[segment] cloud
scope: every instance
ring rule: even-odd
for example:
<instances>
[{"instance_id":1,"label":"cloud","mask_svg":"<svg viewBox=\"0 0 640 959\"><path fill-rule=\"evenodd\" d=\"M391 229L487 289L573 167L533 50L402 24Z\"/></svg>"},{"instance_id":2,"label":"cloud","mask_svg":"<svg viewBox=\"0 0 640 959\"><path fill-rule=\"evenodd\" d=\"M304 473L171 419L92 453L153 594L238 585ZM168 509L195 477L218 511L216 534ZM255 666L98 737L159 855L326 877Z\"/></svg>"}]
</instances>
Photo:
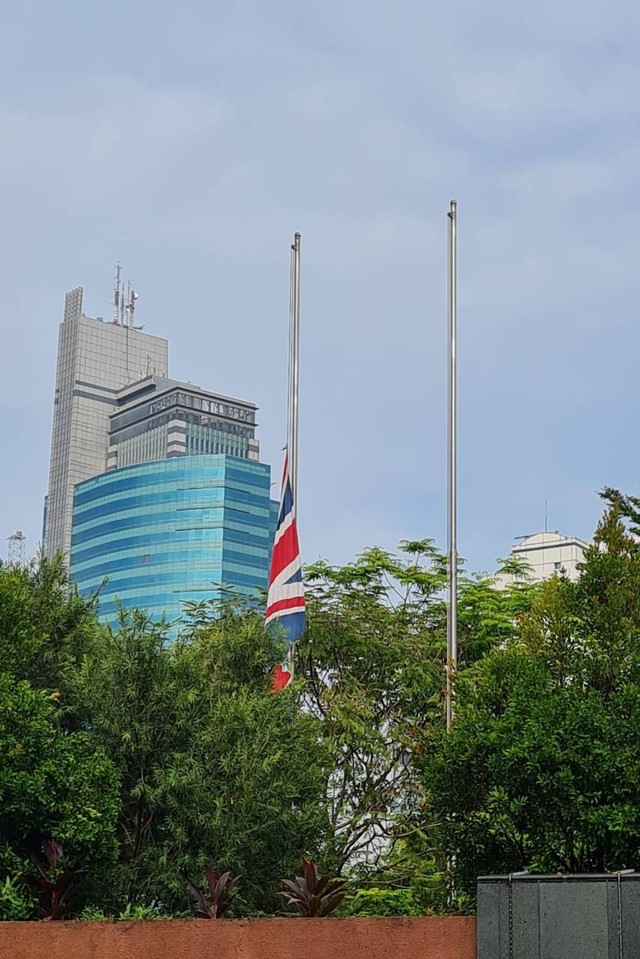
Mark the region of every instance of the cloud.
<instances>
[{"instance_id":1,"label":"cloud","mask_svg":"<svg viewBox=\"0 0 640 959\"><path fill-rule=\"evenodd\" d=\"M555 526L587 537L599 506L592 494L609 471L612 481L634 485L637 469L628 426L640 413L634 372L638 345L638 109L640 12L625 0L607 5L569 0L526 7L499 0L477 7L466 0L435 9L413 1L360 0L305 8L288 0L214 7L196 2L180 9L143 0L72 12L72 4L33 0L24 13L16 7L0 35L9 77L0 100L0 158L6 231L0 243L0 280L6 293L0 356L0 404L11 413L15 459L0 483L0 532L19 521L33 539L38 534L51 416L56 331L64 289L83 283L90 312L108 310L112 263L121 257L141 291L140 318L151 331L169 336L175 374L259 401L263 454L278 469L284 428L288 247L294 229L303 232L302 503L304 550L346 559L368 543L444 533L445 439L445 212L451 197L460 202L460 543L472 566L489 567L518 534L537 524L545 495L556 504ZM17 434L29 423L27 449Z\"/></svg>"}]
</instances>

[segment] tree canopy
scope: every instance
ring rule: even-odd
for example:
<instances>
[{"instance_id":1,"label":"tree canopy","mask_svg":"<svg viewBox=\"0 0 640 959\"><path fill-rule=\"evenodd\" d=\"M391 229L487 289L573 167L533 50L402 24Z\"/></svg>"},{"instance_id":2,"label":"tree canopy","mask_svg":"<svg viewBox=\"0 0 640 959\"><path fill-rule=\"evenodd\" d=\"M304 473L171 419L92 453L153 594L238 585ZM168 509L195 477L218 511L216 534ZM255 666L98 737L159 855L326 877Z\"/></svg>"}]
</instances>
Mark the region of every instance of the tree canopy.
<instances>
[{"instance_id":1,"label":"tree canopy","mask_svg":"<svg viewBox=\"0 0 640 959\"><path fill-rule=\"evenodd\" d=\"M534 586L521 569L511 585L459 571L459 661L453 731L443 728L446 633L445 559L430 539L403 543L395 554L372 547L344 567L318 562L306 569L307 631L296 647L295 682L284 691L272 692L273 668L285 655L282 640L264 627L260 611L239 601L193 605L178 639L142 611L124 612L114 629L98 621L98 597L83 599L67 580L62 563L41 559L24 566L0 564L0 873L0 919L45 915L62 889L74 888L74 899L65 899L64 914L193 914L189 888L201 885L205 869L241 876L227 905L229 915L273 914L281 910L280 880L295 876L301 857L347 882L351 892L341 907L344 914L402 914L472 908L477 875L513 871L597 871L640 866L640 652L640 501L606 490L607 507L576 582L561 574Z\"/></svg>"},{"instance_id":2,"label":"tree canopy","mask_svg":"<svg viewBox=\"0 0 640 959\"><path fill-rule=\"evenodd\" d=\"M640 847L640 709L640 550L636 539L625 529L618 505L607 511L586 554L578 582L559 575L541 585L514 639L496 647L459 679L456 722L450 736L429 730L421 773L428 793L434 840L455 863L456 890L472 897L477 875L527 870L534 872L600 872L638 866Z\"/></svg>"}]
</instances>

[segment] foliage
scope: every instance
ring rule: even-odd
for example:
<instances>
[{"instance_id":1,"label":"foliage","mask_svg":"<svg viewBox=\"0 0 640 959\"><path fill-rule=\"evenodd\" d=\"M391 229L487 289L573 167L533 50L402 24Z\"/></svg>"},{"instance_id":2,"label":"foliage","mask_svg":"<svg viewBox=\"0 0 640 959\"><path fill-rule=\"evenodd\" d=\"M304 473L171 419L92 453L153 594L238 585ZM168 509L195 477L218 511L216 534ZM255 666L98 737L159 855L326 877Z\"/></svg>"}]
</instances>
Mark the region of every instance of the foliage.
<instances>
[{"instance_id":1,"label":"foliage","mask_svg":"<svg viewBox=\"0 0 640 959\"><path fill-rule=\"evenodd\" d=\"M374 886L366 888L358 889L356 893L345 901L340 908L340 915L346 917L377 917L414 916L422 914L422 910L411 888L388 889Z\"/></svg>"},{"instance_id":2,"label":"foliage","mask_svg":"<svg viewBox=\"0 0 640 959\"><path fill-rule=\"evenodd\" d=\"M115 899L111 904L117 909L141 894L144 900L153 896L148 887L148 872L145 853L151 834L153 818L162 799L163 787L160 781L160 769L175 739L177 718L176 704L177 692L173 675L173 658L166 648L166 631L163 624L154 626L144 614L136 611L127 616L123 614L119 630L107 634L101 647L93 650L83 663L81 677L84 702L91 721L93 734L109 756L118 771L121 783L118 835L120 851L120 868L114 886Z\"/></svg>"},{"instance_id":3,"label":"foliage","mask_svg":"<svg viewBox=\"0 0 640 959\"><path fill-rule=\"evenodd\" d=\"M445 854L456 858L456 889L472 897L477 874L522 870L549 872L601 872L640 865L640 809L637 802L640 777L640 546L625 530L616 505L605 516L586 555L581 578L575 584L564 577L555 577L540 588L515 640L493 650L460 679L456 724L448 737L438 731L426 734L422 768L430 802L431 834Z\"/></svg>"},{"instance_id":4,"label":"foliage","mask_svg":"<svg viewBox=\"0 0 640 959\"><path fill-rule=\"evenodd\" d=\"M174 918L179 918L176 915L172 916L161 913L158 909L152 906L133 905L128 902L124 909L116 915L107 914L104 909L92 905L86 906L79 915L78 919L82 921L104 922L123 921L142 921L160 920Z\"/></svg>"},{"instance_id":5,"label":"foliage","mask_svg":"<svg viewBox=\"0 0 640 959\"><path fill-rule=\"evenodd\" d=\"M37 913L149 918L188 913L192 894L207 915L273 914L280 902L276 877L293 874L303 856L303 875L284 884L289 905L300 915L323 914L339 905L341 915L409 915L471 908L477 874L520 870L597 871L640 866L640 500L607 490L609 505L576 583L561 575L531 587L526 571L510 560L502 566L514 584L497 589L496 580L459 573L459 668L454 729L445 734L443 700L446 635L445 560L429 540L403 543L398 555L372 548L344 567L318 562L307 570L308 630L297 646L295 682L275 695L271 691L272 668L283 659L283 643L265 630L259 608L236 597L222 603L193 604L178 640L169 643L167 626L136 610L124 613L113 631L97 623L94 601L77 596L58 561L0 568L0 917L23 918ZM227 874L205 869L215 862L244 877L241 890ZM184 882L205 872L210 897ZM449 862L455 862L453 906L446 880Z\"/></svg>"},{"instance_id":6,"label":"foliage","mask_svg":"<svg viewBox=\"0 0 640 959\"><path fill-rule=\"evenodd\" d=\"M325 799L330 818L330 832L323 858L334 872L359 862L373 868L402 817L402 809L410 807L416 786L407 759L412 740L412 727L438 715L441 680L441 637L432 635L433 605L438 605L443 579L440 558L429 543L410 545L406 560L378 550L365 551L351 566L332 567L320 561L308 569L308 633L299 644L296 675L305 679L303 706L321 723L322 735L332 752L333 772L327 782Z\"/></svg>"},{"instance_id":7,"label":"foliage","mask_svg":"<svg viewBox=\"0 0 640 959\"><path fill-rule=\"evenodd\" d=\"M18 679L27 680L34 688L46 691L60 703L59 720L65 728L76 729L82 725L82 717L78 710L78 676L79 666L85 654L102 633L95 614L95 598L85 599L69 583L62 556L50 559L42 557L23 566L0 563L0 646L2 670Z\"/></svg>"},{"instance_id":8,"label":"foliage","mask_svg":"<svg viewBox=\"0 0 640 959\"><path fill-rule=\"evenodd\" d=\"M265 633L261 616L251 611L199 611L198 623L172 646L167 646L165 629L137 613L123 617L120 627L86 662L82 677L94 734L117 767L123 785L118 837L122 854L118 881L114 883L112 907L117 910L125 903L141 904L158 903L164 911L186 910L190 905L183 877L200 873L207 861L224 861L233 872L246 876L242 896L234 900L234 911L245 912L274 909L276 876L296 862L302 852L315 851L323 840L326 817L322 802L326 758L313 717L298 712L291 694L270 695L269 678L273 665L283 655L279 644Z\"/></svg>"},{"instance_id":9,"label":"foliage","mask_svg":"<svg viewBox=\"0 0 640 959\"><path fill-rule=\"evenodd\" d=\"M199 888L188 880L188 886L194 897L198 906L198 914L207 919L217 919L228 909L239 881L239 877L233 877L230 871L221 872L213 870L207 866L204 871L209 895L208 899Z\"/></svg>"},{"instance_id":10,"label":"foliage","mask_svg":"<svg viewBox=\"0 0 640 959\"><path fill-rule=\"evenodd\" d=\"M417 834L425 794L413 760L423 744L421 729L442 726L445 652L446 648L445 559L429 540L402 543L399 556L377 549L366 550L354 563L338 568L319 561L307 570L308 633L299 643L296 675L305 679L302 706L320 721L322 737L332 751L333 771L327 782L325 801L330 819L330 833L322 856L328 867L339 872L345 867L359 869L364 876L378 870L393 845ZM498 591L490 580L460 576L459 633L460 668L464 670L516 632L518 619L529 606L529 589L524 585Z\"/></svg>"},{"instance_id":11,"label":"foliage","mask_svg":"<svg viewBox=\"0 0 640 959\"><path fill-rule=\"evenodd\" d=\"M147 906L139 904L134 905L128 902L125 907L116 917L117 921L146 921L165 920L175 917L163 913L153 906Z\"/></svg>"},{"instance_id":12,"label":"foliage","mask_svg":"<svg viewBox=\"0 0 640 959\"><path fill-rule=\"evenodd\" d=\"M34 903L24 883L19 878L8 875L0 882L0 920L27 920L33 915Z\"/></svg>"},{"instance_id":13,"label":"foliage","mask_svg":"<svg viewBox=\"0 0 640 959\"><path fill-rule=\"evenodd\" d=\"M329 915L339 907L346 895L347 889L343 880L332 880L328 874L319 875L316 863L303 858L301 861L303 876L297 876L294 880L282 879L281 884L285 890L281 894L298 915L309 918L324 917Z\"/></svg>"},{"instance_id":14,"label":"foliage","mask_svg":"<svg viewBox=\"0 0 640 959\"><path fill-rule=\"evenodd\" d=\"M390 846L377 872L360 878L359 891L365 892L371 887L390 892L408 891L407 902L411 904L411 915L414 909L420 914L443 914L451 910L446 860L432 838L417 827L404 838L400 838ZM428 808L425 798L420 809L415 811L415 821L419 824L421 819L427 816Z\"/></svg>"},{"instance_id":15,"label":"foliage","mask_svg":"<svg viewBox=\"0 0 640 959\"><path fill-rule=\"evenodd\" d=\"M86 865L85 890L100 882L116 852L113 829L118 803L118 781L112 765L85 733L62 733L56 715L58 707L47 693L34 690L27 683L0 672L0 755L4 758L0 768L0 880L4 881L6 900L17 888L30 890L26 900L38 899L44 909L48 908L36 893L38 883L53 882L54 889L44 888L45 897L59 898L61 889L43 867L46 858L55 873L61 850L52 844L52 836L70 850L78 868ZM13 881L6 887L7 877Z\"/></svg>"},{"instance_id":16,"label":"foliage","mask_svg":"<svg viewBox=\"0 0 640 959\"><path fill-rule=\"evenodd\" d=\"M94 905L86 905L79 914L77 918L82 921L107 922L111 921L111 917L107 915L103 909Z\"/></svg>"},{"instance_id":17,"label":"foliage","mask_svg":"<svg viewBox=\"0 0 640 959\"><path fill-rule=\"evenodd\" d=\"M45 920L58 920L67 918L74 910L79 893L77 882L79 875L70 863L65 869L59 865L63 854L63 845L56 840L46 839L42 842L42 851L47 863L46 869L42 864L40 857L32 856L38 875L38 882L42 891L41 900L37 907L38 914Z\"/></svg>"}]
</instances>

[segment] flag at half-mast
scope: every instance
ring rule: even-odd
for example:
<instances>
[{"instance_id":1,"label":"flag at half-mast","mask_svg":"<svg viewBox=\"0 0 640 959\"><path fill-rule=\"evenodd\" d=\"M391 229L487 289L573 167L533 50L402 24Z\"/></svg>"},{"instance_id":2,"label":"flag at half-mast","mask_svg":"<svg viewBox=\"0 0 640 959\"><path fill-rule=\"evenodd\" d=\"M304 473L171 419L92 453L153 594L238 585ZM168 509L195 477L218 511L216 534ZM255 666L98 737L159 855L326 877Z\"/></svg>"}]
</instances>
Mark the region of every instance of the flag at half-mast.
<instances>
[{"instance_id":1,"label":"flag at half-mast","mask_svg":"<svg viewBox=\"0 0 640 959\"><path fill-rule=\"evenodd\" d=\"M296 520L296 511L289 467L288 455L285 456L280 507L275 535L270 571L265 619L267 625L276 623L282 628L285 638L292 644L304 633L305 621L305 602L300 553Z\"/></svg>"}]
</instances>

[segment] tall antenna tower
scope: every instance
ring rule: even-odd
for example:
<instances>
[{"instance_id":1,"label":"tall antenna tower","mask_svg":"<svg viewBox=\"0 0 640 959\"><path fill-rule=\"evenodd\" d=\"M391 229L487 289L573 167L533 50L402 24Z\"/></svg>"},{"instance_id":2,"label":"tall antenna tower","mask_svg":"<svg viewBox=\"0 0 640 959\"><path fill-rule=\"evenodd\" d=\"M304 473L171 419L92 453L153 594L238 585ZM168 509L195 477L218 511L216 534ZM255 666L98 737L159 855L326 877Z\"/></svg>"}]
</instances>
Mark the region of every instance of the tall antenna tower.
<instances>
[{"instance_id":1,"label":"tall antenna tower","mask_svg":"<svg viewBox=\"0 0 640 959\"><path fill-rule=\"evenodd\" d=\"M13 565L20 565L26 563L26 535L19 530L8 537L8 562Z\"/></svg>"},{"instance_id":2,"label":"tall antenna tower","mask_svg":"<svg viewBox=\"0 0 640 959\"><path fill-rule=\"evenodd\" d=\"M132 288L131 284L128 280L125 287L125 283L122 277L122 268L120 263L116 263L115 284L113 294L113 311L112 322L114 325L125 326L128 328L136 328L134 322L136 303L139 297L138 293Z\"/></svg>"}]
</instances>

